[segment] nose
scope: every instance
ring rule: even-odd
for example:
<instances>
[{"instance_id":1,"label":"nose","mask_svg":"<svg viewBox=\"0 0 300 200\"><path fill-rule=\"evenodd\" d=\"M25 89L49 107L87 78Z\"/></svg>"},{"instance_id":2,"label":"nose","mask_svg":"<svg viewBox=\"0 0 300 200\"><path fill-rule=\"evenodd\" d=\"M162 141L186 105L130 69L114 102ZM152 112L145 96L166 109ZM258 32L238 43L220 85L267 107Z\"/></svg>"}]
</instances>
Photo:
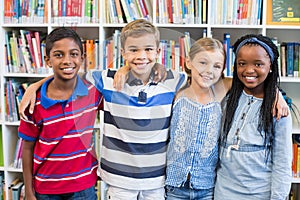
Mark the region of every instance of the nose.
<instances>
[{"instance_id":1,"label":"nose","mask_svg":"<svg viewBox=\"0 0 300 200\"><path fill-rule=\"evenodd\" d=\"M251 64L250 64L246 66L245 70L246 72L251 73L255 71L254 68L255 70L255 66Z\"/></svg>"},{"instance_id":2,"label":"nose","mask_svg":"<svg viewBox=\"0 0 300 200\"><path fill-rule=\"evenodd\" d=\"M207 64L204 71L209 74L211 74L213 71L213 64Z\"/></svg>"},{"instance_id":3,"label":"nose","mask_svg":"<svg viewBox=\"0 0 300 200\"><path fill-rule=\"evenodd\" d=\"M63 62L64 64L69 65L71 62L71 56L69 55L65 55L63 58Z\"/></svg>"},{"instance_id":4,"label":"nose","mask_svg":"<svg viewBox=\"0 0 300 200\"><path fill-rule=\"evenodd\" d=\"M137 58L140 59L144 59L148 56L146 56L147 54L145 50L139 50L137 53Z\"/></svg>"}]
</instances>

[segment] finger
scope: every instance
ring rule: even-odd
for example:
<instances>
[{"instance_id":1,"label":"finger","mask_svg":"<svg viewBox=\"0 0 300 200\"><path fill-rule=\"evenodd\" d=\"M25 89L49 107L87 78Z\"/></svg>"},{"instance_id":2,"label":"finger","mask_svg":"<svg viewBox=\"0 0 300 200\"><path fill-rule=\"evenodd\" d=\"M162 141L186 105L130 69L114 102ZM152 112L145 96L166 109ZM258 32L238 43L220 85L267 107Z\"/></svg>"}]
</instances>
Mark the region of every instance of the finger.
<instances>
[{"instance_id":1,"label":"finger","mask_svg":"<svg viewBox=\"0 0 300 200\"><path fill-rule=\"evenodd\" d=\"M19 113L20 119L27 120L28 120L27 116L23 113L25 112L21 112Z\"/></svg>"},{"instance_id":2,"label":"finger","mask_svg":"<svg viewBox=\"0 0 300 200\"><path fill-rule=\"evenodd\" d=\"M36 98L30 100L30 102L29 113L32 114L33 114L35 103L35 99Z\"/></svg>"}]
</instances>

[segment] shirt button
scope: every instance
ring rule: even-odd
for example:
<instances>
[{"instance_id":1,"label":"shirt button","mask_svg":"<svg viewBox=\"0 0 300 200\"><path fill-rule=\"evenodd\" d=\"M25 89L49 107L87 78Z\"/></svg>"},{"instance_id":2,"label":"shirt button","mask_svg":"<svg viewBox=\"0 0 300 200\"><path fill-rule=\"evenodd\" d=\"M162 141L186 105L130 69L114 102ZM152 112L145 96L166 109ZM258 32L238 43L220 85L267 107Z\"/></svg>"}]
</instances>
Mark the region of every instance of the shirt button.
<instances>
[{"instance_id":1,"label":"shirt button","mask_svg":"<svg viewBox=\"0 0 300 200\"><path fill-rule=\"evenodd\" d=\"M69 107L69 104L67 104L66 107Z\"/></svg>"}]
</instances>

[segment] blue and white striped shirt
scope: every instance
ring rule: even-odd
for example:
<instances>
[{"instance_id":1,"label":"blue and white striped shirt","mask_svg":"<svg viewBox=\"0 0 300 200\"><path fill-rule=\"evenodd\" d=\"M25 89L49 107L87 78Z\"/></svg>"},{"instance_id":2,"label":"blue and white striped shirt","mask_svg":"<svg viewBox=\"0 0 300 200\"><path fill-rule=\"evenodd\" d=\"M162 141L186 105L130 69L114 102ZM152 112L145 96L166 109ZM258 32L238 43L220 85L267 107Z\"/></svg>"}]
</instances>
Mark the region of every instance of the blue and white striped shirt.
<instances>
[{"instance_id":1,"label":"blue and white striped shirt","mask_svg":"<svg viewBox=\"0 0 300 200\"><path fill-rule=\"evenodd\" d=\"M113 186L129 189L139 190L156 189L164 186L165 181L166 153L171 110L173 99L176 93L181 87L185 85L187 78L185 74L172 71L167 71L167 79L163 82L156 84L150 82L144 86L141 80L135 79L130 72L129 78L122 91L116 91L113 87L113 78L115 71L108 70L103 72L97 71L92 71L87 74L87 79L95 85L104 97L104 124L103 141L101 151L100 176L105 182ZM147 94L146 102L139 102L138 96L141 91Z\"/></svg>"}]
</instances>

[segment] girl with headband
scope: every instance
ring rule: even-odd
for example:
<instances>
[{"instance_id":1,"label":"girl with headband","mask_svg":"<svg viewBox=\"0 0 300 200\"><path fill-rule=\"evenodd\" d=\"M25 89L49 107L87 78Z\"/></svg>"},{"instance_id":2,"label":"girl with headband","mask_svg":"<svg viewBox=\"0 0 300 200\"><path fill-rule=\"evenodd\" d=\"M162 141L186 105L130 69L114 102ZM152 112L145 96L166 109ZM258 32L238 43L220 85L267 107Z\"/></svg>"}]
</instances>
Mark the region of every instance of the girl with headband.
<instances>
[{"instance_id":1,"label":"girl with headband","mask_svg":"<svg viewBox=\"0 0 300 200\"><path fill-rule=\"evenodd\" d=\"M239 39L234 45L235 60L232 87L222 102L223 113L222 122L220 144L219 164L215 189L215 199L229 200L242 199L252 200L265 199L273 199L284 200L289 193L291 184L292 140L291 134L292 130L292 120L290 115L277 120L272 116L271 111L274 104L276 104L276 88L278 88L278 60L279 54L276 47L273 43L270 38L260 35L254 35L250 34Z\"/></svg>"}]
</instances>

